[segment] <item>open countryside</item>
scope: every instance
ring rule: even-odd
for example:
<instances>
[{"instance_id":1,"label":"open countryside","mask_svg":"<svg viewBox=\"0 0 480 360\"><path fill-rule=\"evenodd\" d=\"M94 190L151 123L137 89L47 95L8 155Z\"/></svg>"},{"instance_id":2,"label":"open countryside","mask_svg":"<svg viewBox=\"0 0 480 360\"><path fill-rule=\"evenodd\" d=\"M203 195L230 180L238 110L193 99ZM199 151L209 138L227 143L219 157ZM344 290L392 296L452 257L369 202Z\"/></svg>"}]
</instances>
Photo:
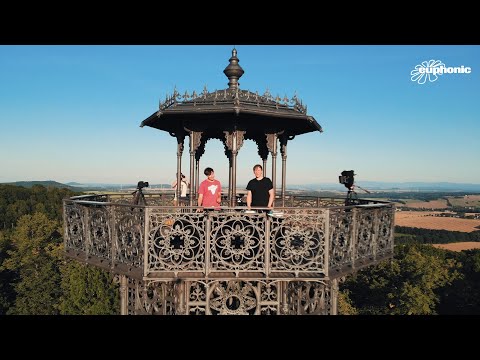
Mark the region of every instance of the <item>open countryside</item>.
<instances>
[{"instance_id":1,"label":"open countryside","mask_svg":"<svg viewBox=\"0 0 480 360\"><path fill-rule=\"evenodd\" d=\"M397 211L395 215L395 225L401 227L422 229L446 231L466 233L472 233L480 231L480 195L463 195L461 196L446 196L436 199L428 199L428 201L419 201L419 199L407 199L399 200L400 204L397 205ZM432 244L434 247L452 251L460 251L480 248L480 242L464 241L459 242L436 244Z\"/></svg>"},{"instance_id":2,"label":"open countryside","mask_svg":"<svg viewBox=\"0 0 480 360\"><path fill-rule=\"evenodd\" d=\"M445 212L433 211L426 212L424 211L400 211L395 213L395 225L399 226L420 228L436 230L442 230L466 232L471 232L480 230L480 219L470 219L451 217L439 216L447 214Z\"/></svg>"}]
</instances>

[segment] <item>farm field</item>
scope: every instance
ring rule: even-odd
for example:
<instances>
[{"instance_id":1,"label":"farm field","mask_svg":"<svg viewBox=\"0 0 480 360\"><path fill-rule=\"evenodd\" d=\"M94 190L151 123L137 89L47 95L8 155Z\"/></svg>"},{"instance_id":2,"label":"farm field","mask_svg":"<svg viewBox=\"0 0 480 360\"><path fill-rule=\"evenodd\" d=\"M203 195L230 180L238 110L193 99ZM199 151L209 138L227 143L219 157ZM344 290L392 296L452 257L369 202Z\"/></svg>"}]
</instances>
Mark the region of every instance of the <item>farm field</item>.
<instances>
[{"instance_id":1,"label":"farm field","mask_svg":"<svg viewBox=\"0 0 480 360\"><path fill-rule=\"evenodd\" d=\"M449 202L453 205L451 206L460 207L480 207L480 195L464 195L466 196L452 197L448 197Z\"/></svg>"},{"instance_id":2,"label":"farm field","mask_svg":"<svg viewBox=\"0 0 480 360\"><path fill-rule=\"evenodd\" d=\"M480 230L480 220L476 219L464 219L449 217L432 216L435 214L440 214L443 212L437 211L402 211L395 213L395 225L399 226L420 228L436 230L442 230L466 232L471 232Z\"/></svg>"},{"instance_id":3,"label":"farm field","mask_svg":"<svg viewBox=\"0 0 480 360\"><path fill-rule=\"evenodd\" d=\"M448 208L448 205L447 200L443 199L438 199L436 200L428 201L406 200L406 204L403 206L410 208L417 208L436 209L444 209Z\"/></svg>"},{"instance_id":4,"label":"farm field","mask_svg":"<svg viewBox=\"0 0 480 360\"><path fill-rule=\"evenodd\" d=\"M461 242L457 243L439 244L432 244L433 247L453 251L458 251L474 249L480 249L480 243L478 242Z\"/></svg>"}]
</instances>

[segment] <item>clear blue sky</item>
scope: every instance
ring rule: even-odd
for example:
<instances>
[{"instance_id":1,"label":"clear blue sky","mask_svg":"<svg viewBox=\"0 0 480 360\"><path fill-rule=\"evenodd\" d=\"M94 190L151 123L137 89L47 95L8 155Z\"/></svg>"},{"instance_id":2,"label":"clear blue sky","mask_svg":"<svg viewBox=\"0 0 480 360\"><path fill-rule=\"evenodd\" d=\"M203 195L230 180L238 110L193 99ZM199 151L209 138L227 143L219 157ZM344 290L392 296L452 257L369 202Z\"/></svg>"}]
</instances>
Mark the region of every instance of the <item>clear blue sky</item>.
<instances>
[{"instance_id":1,"label":"clear blue sky","mask_svg":"<svg viewBox=\"0 0 480 360\"><path fill-rule=\"evenodd\" d=\"M237 45L238 56L245 73L240 80L240 88L263 93L268 88L273 95L298 96L308 107L308 112L323 127L324 131L297 136L288 146L287 184L335 183L341 170L355 170L357 181L419 181L480 183L480 46L297 46L256 46ZM159 100L172 93L175 85L180 92L201 91L206 84L208 91L226 88L228 80L223 73L234 45L190 46L63 46L0 46L0 182L36 180L118 183L135 183L140 180L156 183L171 183L176 172L176 140L166 133L149 127L139 128L140 122L158 109ZM424 60L440 60L447 66L470 66L471 74L445 74L434 82L419 84L410 80L410 72ZM228 164L220 141L210 140L201 161L201 168L211 165L224 185L228 182ZM238 156L238 184L244 184L253 177L252 166L260 161L254 143L247 141ZM183 172L188 174L188 151L184 151ZM280 175L281 161L276 164Z\"/></svg>"}]
</instances>

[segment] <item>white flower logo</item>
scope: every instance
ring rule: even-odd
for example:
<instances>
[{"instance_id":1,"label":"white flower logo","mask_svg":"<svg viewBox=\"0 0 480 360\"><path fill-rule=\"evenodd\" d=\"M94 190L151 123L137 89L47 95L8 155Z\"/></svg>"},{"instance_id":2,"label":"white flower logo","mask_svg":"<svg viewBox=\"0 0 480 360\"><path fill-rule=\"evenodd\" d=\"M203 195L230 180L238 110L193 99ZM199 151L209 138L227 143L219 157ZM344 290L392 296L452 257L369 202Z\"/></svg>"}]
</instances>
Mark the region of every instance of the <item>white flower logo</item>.
<instances>
[{"instance_id":1,"label":"white flower logo","mask_svg":"<svg viewBox=\"0 0 480 360\"><path fill-rule=\"evenodd\" d=\"M433 71L434 68L438 68L445 67L445 64L438 60L430 60L428 61L424 61L420 64L415 66L415 69L411 71L411 80L419 83L420 84L424 84L427 79L431 82L437 81L438 77L437 72L440 76L444 73L440 71Z\"/></svg>"}]
</instances>

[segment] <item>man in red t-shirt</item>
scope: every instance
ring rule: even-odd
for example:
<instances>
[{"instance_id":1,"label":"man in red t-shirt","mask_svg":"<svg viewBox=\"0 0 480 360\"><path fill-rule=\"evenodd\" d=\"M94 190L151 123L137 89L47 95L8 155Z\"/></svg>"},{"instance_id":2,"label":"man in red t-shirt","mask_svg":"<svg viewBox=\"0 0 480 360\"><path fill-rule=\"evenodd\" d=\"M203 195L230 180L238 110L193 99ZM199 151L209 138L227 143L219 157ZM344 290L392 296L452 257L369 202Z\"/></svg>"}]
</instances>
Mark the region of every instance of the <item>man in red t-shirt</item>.
<instances>
[{"instance_id":1,"label":"man in red t-shirt","mask_svg":"<svg viewBox=\"0 0 480 360\"><path fill-rule=\"evenodd\" d=\"M215 179L215 174L213 168L208 167L204 170L204 174L208 177L200 184L198 192L198 206L202 206L208 209L208 208L217 210L220 209L219 205L221 202L221 183Z\"/></svg>"}]
</instances>

